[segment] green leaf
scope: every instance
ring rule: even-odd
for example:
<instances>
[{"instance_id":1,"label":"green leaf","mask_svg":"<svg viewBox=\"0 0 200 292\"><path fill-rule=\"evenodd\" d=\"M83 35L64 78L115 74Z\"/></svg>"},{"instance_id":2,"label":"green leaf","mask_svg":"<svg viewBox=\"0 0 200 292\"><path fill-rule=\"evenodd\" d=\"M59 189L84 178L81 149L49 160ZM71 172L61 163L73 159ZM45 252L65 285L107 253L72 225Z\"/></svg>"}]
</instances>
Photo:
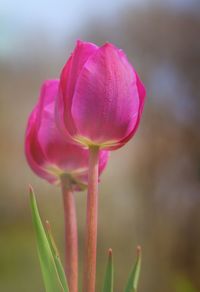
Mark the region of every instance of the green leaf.
<instances>
[{"instance_id":1,"label":"green leaf","mask_svg":"<svg viewBox=\"0 0 200 292\"><path fill-rule=\"evenodd\" d=\"M57 271L61 282L63 287L64 287L64 291L68 291L68 287L66 278L63 266L62 265L58 250L56 246L55 241L52 234L51 227L50 223L47 220L46 222L47 238L53 255Z\"/></svg>"},{"instance_id":2,"label":"green leaf","mask_svg":"<svg viewBox=\"0 0 200 292\"><path fill-rule=\"evenodd\" d=\"M108 254L108 258L106 270L104 281L103 292L113 292L113 264L112 249L109 249Z\"/></svg>"},{"instance_id":3,"label":"green leaf","mask_svg":"<svg viewBox=\"0 0 200 292\"><path fill-rule=\"evenodd\" d=\"M127 285L125 289L125 292L136 292L138 287L139 278L141 267L141 248L139 245L137 248L137 257L135 265L134 265L132 270L129 276Z\"/></svg>"},{"instance_id":4,"label":"green leaf","mask_svg":"<svg viewBox=\"0 0 200 292\"><path fill-rule=\"evenodd\" d=\"M48 240L44 229L41 221L33 189L30 186L30 198L32 214L33 221L36 233L37 245L39 258L45 287L46 292L68 292L68 290L65 290L60 280L59 276L54 259Z\"/></svg>"}]
</instances>

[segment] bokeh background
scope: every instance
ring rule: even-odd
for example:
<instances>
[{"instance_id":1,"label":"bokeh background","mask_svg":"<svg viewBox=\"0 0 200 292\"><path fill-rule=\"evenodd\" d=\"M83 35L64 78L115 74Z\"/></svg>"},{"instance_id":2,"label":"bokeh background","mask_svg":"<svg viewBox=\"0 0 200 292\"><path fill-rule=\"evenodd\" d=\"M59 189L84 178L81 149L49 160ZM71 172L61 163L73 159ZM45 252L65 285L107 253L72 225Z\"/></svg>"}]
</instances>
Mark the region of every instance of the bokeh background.
<instances>
[{"instance_id":1,"label":"bokeh background","mask_svg":"<svg viewBox=\"0 0 200 292\"><path fill-rule=\"evenodd\" d=\"M139 73L147 88L147 100L140 128L134 139L121 149L112 153L108 167L103 175L100 190L97 291L101 291L106 259L106 252L109 247L113 247L115 266L115 292L122 291L129 272L135 258L135 249L137 244L141 244L143 249L143 262L139 292L196 292L200 290L200 95L200 0L140 0L93 1L89 0L57 0L30 1L20 0L1 0L0 7L0 188L0 292L40 292L44 291L36 250L34 232L31 220L27 187L30 182L34 186L43 219L48 218L51 222L58 246L63 257L63 218L62 201L59 189L36 177L27 166L24 155L24 133L28 116L37 99L41 83L45 79L58 77L62 67L74 46L76 39L88 40L100 45L107 41L112 42L125 51ZM82 268L86 194L77 192L76 199L78 211L80 251L80 272Z\"/></svg>"}]
</instances>

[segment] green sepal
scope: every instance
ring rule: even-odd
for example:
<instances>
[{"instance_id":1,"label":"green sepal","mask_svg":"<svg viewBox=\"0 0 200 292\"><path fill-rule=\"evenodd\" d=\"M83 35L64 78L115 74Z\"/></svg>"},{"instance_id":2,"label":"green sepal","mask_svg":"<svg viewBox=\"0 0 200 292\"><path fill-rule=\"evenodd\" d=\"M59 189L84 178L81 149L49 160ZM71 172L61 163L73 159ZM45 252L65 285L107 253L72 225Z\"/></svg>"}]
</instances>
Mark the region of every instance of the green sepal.
<instances>
[{"instance_id":1,"label":"green sepal","mask_svg":"<svg viewBox=\"0 0 200 292\"><path fill-rule=\"evenodd\" d=\"M137 257L135 265L134 265L132 270L129 276L127 284L125 290L125 292L135 292L137 291L139 279L141 267L141 248L139 245L137 248Z\"/></svg>"},{"instance_id":2,"label":"green sepal","mask_svg":"<svg viewBox=\"0 0 200 292\"><path fill-rule=\"evenodd\" d=\"M37 244L38 254L42 273L46 292L68 292L68 288L67 291L63 286L58 273L55 262L53 254L51 250L51 248L41 221L33 189L34 188L30 187L30 200L32 213L33 223L35 228Z\"/></svg>"},{"instance_id":3,"label":"green sepal","mask_svg":"<svg viewBox=\"0 0 200 292\"><path fill-rule=\"evenodd\" d=\"M112 249L109 249L108 253L108 257L106 269L104 281L103 292L113 292L113 277L114 271L113 264Z\"/></svg>"}]
</instances>

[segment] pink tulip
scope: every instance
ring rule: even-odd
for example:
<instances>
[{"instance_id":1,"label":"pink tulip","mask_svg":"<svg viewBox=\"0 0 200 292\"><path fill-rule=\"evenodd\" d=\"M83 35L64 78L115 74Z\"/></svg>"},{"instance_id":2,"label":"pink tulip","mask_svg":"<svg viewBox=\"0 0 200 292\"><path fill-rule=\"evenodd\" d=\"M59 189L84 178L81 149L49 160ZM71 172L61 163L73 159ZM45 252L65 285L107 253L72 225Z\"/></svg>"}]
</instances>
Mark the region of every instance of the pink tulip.
<instances>
[{"instance_id":1,"label":"pink tulip","mask_svg":"<svg viewBox=\"0 0 200 292\"><path fill-rule=\"evenodd\" d=\"M41 93L37 104L34 108L29 118L25 139L25 152L29 165L36 174L52 183L60 183L61 174L68 174L70 179L79 189L87 185L88 169L88 159L89 155L87 150L83 149L76 145L72 144L70 140L62 135L57 128L54 119L55 100L58 90L59 84L59 80L51 80L44 83L41 89ZM101 173L105 167L108 159L108 151L102 151L100 157L99 172Z\"/></svg>"},{"instance_id":2,"label":"pink tulip","mask_svg":"<svg viewBox=\"0 0 200 292\"><path fill-rule=\"evenodd\" d=\"M128 61L123 51L108 43L104 44L101 48L91 43L78 41L75 49L63 69L61 75L59 92L56 103L56 121L58 126L65 135L69 135L77 142L89 147L95 145L101 148L112 150L123 146L135 133L140 120L143 108L145 96L145 89L135 70Z\"/></svg>"}]
</instances>

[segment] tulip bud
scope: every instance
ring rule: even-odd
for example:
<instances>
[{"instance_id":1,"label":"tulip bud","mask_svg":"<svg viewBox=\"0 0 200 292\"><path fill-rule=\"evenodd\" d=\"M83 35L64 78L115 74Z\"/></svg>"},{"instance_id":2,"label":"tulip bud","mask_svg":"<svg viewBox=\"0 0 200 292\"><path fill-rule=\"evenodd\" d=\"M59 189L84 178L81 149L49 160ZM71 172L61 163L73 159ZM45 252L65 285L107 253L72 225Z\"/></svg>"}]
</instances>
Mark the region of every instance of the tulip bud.
<instances>
[{"instance_id":1,"label":"tulip bud","mask_svg":"<svg viewBox=\"0 0 200 292\"><path fill-rule=\"evenodd\" d=\"M61 130L66 136L70 135L74 141L87 147L95 145L108 150L114 150L124 145L135 133L139 123L143 108L145 96L145 89L136 72L127 59L124 53L109 42L100 47L90 43L78 41L75 49L61 72L60 87L56 102L56 122Z\"/></svg>"},{"instance_id":2,"label":"tulip bud","mask_svg":"<svg viewBox=\"0 0 200 292\"><path fill-rule=\"evenodd\" d=\"M41 93L37 104L30 115L25 136L25 151L28 163L32 169L36 174L50 182L50 183L59 184L62 175L67 175L70 182L77 189L81 189L87 185L88 167L88 156L89 158L88 150L83 149L76 145L72 144L69 138L64 137L57 128L55 122L55 98L58 92L59 84L58 80L45 81L41 89ZM99 172L100 174L107 164L108 156L108 151L102 151L100 155Z\"/></svg>"}]
</instances>

